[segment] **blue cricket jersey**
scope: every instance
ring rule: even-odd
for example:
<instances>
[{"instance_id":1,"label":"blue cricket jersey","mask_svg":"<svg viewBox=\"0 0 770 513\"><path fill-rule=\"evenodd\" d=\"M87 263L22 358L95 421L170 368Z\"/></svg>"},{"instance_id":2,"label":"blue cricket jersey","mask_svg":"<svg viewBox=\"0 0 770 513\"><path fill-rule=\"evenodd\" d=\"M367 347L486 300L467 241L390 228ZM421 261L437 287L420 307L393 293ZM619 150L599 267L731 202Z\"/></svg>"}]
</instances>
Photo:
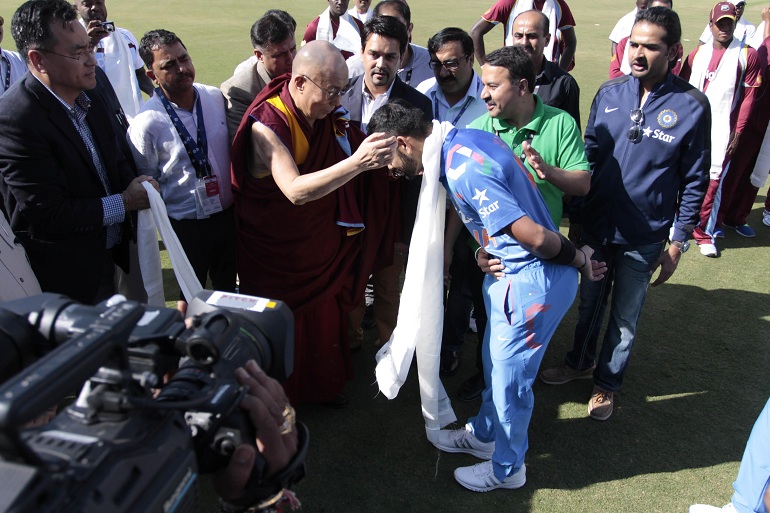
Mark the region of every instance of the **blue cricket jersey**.
<instances>
[{"instance_id":1,"label":"blue cricket jersey","mask_svg":"<svg viewBox=\"0 0 770 513\"><path fill-rule=\"evenodd\" d=\"M504 229L523 216L527 216L535 222L551 230L556 230L546 205L531 175L507 145L498 137L486 131L470 129L454 129L447 135L442 148L442 182L449 192L452 203L466 227L485 250L502 261L505 266L505 273L513 273L539 260L514 238L504 233Z\"/></svg>"}]
</instances>

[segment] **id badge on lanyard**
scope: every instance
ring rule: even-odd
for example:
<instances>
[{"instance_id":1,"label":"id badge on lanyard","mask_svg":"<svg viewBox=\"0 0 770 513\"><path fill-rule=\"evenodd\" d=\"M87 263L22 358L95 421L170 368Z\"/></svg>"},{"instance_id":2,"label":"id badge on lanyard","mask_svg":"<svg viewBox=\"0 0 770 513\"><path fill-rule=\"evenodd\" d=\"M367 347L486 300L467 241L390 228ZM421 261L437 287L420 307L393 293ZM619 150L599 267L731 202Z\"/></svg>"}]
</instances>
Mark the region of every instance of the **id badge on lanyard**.
<instances>
[{"instance_id":1,"label":"id badge on lanyard","mask_svg":"<svg viewBox=\"0 0 770 513\"><path fill-rule=\"evenodd\" d=\"M222 211L222 207L220 197L218 179L216 175L212 175L198 178L196 186L196 213L198 219L203 219Z\"/></svg>"}]
</instances>

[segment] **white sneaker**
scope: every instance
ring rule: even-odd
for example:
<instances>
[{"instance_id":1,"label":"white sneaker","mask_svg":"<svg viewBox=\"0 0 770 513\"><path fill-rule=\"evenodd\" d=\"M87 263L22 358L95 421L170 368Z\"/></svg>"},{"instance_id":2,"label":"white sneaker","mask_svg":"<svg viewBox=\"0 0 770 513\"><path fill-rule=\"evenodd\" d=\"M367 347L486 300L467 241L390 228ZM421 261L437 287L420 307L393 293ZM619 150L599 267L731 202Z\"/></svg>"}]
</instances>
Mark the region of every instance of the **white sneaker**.
<instances>
[{"instance_id":1,"label":"white sneaker","mask_svg":"<svg viewBox=\"0 0 770 513\"><path fill-rule=\"evenodd\" d=\"M766 210L763 210L763 212L762 217L763 215L762 221L766 226L770 226L770 212Z\"/></svg>"},{"instance_id":2,"label":"white sneaker","mask_svg":"<svg viewBox=\"0 0 770 513\"><path fill-rule=\"evenodd\" d=\"M472 466L457 468L454 473L455 479L464 487L470 490L478 492L486 492L500 488L511 489L517 489L522 487L526 482L526 467L523 463L518 471L501 481L494 475L492 461L486 461Z\"/></svg>"},{"instance_id":3,"label":"white sneaker","mask_svg":"<svg viewBox=\"0 0 770 513\"><path fill-rule=\"evenodd\" d=\"M465 428L454 430L439 430L437 440L433 442L434 446L445 452L454 453L466 453L482 459L491 459L495 446L494 442L481 442L474 436L471 430L470 425L466 424Z\"/></svg>"},{"instance_id":4,"label":"white sneaker","mask_svg":"<svg viewBox=\"0 0 770 513\"><path fill-rule=\"evenodd\" d=\"M718 251L716 245L712 244L705 243L703 244L699 244L699 248L702 255L712 258L716 258L718 255Z\"/></svg>"}]
</instances>

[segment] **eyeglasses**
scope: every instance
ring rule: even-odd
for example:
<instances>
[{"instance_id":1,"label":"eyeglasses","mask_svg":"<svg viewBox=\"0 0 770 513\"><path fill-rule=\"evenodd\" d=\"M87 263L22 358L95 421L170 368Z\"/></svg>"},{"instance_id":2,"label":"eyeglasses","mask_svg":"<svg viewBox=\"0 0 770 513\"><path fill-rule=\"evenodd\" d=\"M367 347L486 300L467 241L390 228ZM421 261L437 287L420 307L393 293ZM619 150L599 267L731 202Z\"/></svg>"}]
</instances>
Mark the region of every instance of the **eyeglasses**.
<instances>
[{"instance_id":1,"label":"eyeglasses","mask_svg":"<svg viewBox=\"0 0 770 513\"><path fill-rule=\"evenodd\" d=\"M344 95L351 89L348 85L343 88L332 87L328 89L323 88L314 81L309 77L305 75L300 75L308 80L317 87L323 92L324 92L327 100L331 100Z\"/></svg>"},{"instance_id":2,"label":"eyeglasses","mask_svg":"<svg viewBox=\"0 0 770 513\"><path fill-rule=\"evenodd\" d=\"M639 109L633 109L630 113L630 119L634 124L629 129L627 135L630 141L635 144L640 142L642 138L642 125L644 122L644 117L643 112Z\"/></svg>"},{"instance_id":3,"label":"eyeglasses","mask_svg":"<svg viewBox=\"0 0 770 513\"><path fill-rule=\"evenodd\" d=\"M95 46L93 45L89 45L86 50L76 55L68 55L55 52L45 49L36 49L38 51L55 55L80 62L84 61L89 55L93 57Z\"/></svg>"},{"instance_id":4,"label":"eyeglasses","mask_svg":"<svg viewBox=\"0 0 770 513\"><path fill-rule=\"evenodd\" d=\"M456 71L460 65L460 61L469 59L471 55L467 55L460 58L461 59L443 61L432 59L429 62L429 66L433 71L438 70L443 66L447 71L452 72Z\"/></svg>"}]
</instances>

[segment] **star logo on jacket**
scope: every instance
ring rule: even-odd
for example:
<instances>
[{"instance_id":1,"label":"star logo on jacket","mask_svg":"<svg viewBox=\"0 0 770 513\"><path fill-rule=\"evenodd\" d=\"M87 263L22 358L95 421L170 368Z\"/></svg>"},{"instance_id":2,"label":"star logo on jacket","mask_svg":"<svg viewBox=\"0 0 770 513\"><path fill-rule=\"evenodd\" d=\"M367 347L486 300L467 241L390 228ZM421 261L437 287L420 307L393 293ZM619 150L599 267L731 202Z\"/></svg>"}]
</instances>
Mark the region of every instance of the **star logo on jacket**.
<instances>
[{"instance_id":1,"label":"star logo on jacket","mask_svg":"<svg viewBox=\"0 0 770 513\"><path fill-rule=\"evenodd\" d=\"M667 129L671 128L677 124L678 118L676 112L670 109L665 109L658 114L657 119L658 124L663 128Z\"/></svg>"},{"instance_id":2,"label":"star logo on jacket","mask_svg":"<svg viewBox=\"0 0 770 513\"><path fill-rule=\"evenodd\" d=\"M479 190L474 188L475 192L475 195L471 198L474 200L478 200L480 206L481 205L486 201L489 201L486 195L487 189L485 189L482 191Z\"/></svg>"},{"instance_id":3,"label":"star logo on jacket","mask_svg":"<svg viewBox=\"0 0 770 513\"><path fill-rule=\"evenodd\" d=\"M649 126L642 130L645 137L650 137L652 132L652 130Z\"/></svg>"}]
</instances>

